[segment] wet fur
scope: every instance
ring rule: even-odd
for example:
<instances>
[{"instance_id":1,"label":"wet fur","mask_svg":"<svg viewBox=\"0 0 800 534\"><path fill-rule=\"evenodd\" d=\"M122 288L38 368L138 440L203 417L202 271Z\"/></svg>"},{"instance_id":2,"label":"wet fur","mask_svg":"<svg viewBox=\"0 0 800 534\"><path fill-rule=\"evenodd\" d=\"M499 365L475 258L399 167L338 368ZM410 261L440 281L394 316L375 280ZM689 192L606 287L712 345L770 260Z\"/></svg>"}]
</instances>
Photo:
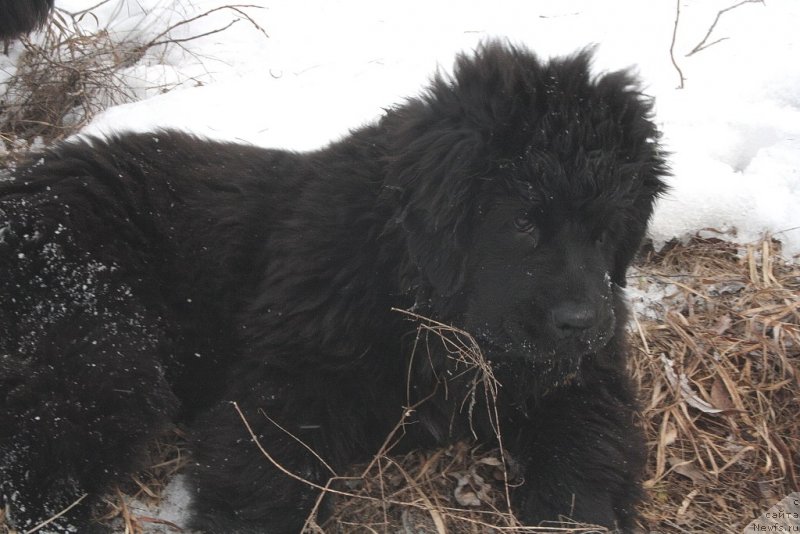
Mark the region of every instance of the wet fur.
<instances>
[{"instance_id":1,"label":"wet fur","mask_svg":"<svg viewBox=\"0 0 800 534\"><path fill-rule=\"evenodd\" d=\"M263 445L280 464L303 477L323 484L330 474L319 461L261 414L262 409L339 470L374 454L407 405L435 393L411 416L401 448L430 447L472 435L493 444L494 432L478 408L472 425L460 407L470 384L458 379L440 384L456 364L441 351L411 360L415 324L390 308L404 308L474 332L502 385L498 405L506 447L521 467L526 482L513 493L520 518L532 524L564 515L630 531L635 523L645 446L636 424L636 393L626 373L624 285L626 270L642 238L665 172L649 105L629 73L589 75L589 53L545 62L523 49L492 43L458 60L453 77L437 76L422 95L387 111L384 117L319 151L301 154L205 140L172 131L66 143L20 167L12 180L0 184L0 490L13 522L24 530L87 493L91 496L52 528L87 530L90 502L136 466L143 445L177 419L189 425L193 463L188 477L194 497L193 527L211 534L297 532L318 492L282 474L256 449L230 401L237 401Z\"/></svg>"}]
</instances>

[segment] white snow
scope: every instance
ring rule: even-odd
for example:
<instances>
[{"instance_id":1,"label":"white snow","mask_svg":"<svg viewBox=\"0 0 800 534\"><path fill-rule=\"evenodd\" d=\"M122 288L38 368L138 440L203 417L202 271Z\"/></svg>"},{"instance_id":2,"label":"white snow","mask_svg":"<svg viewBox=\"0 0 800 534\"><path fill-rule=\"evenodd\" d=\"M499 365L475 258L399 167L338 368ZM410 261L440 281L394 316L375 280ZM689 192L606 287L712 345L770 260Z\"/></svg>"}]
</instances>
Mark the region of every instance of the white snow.
<instances>
[{"instance_id":1,"label":"white snow","mask_svg":"<svg viewBox=\"0 0 800 534\"><path fill-rule=\"evenodd\" d=\"M470 50L487 38L498 37L526 45L543 56L566 54L596 44L596 71L634 67L656 99L658 118L674 170L670 193L657 206L650 234L657 245L713 227L737 242L749 242L769 233L782 241L787 258L800 252L800 132L800 66L796 28L800 20L800 2L792 0L747 3L722 15L709 41L724 40L687 58L686 54L703 38L718 11L736 3L730 0L683 0L674 54L685 75L685 89L676 89L680 79L668 56L675 17L675 2L565 0L467 1L455 3L438 0L390 2L312 0L301 2L258 0L243 10L265 30L267 37L234 11L225 8L172 31L171 37L183 38L205 33L241 18L228 30L170 47L153 49L142 62L126 70L123 78L140 101L108 109L84 131L94 134L165 127L182 129L215 138L297 150L316 149L379 116L383 108L417 93L435 69L449 70L456 52ZM159 35L167 26L225 4L224 0L112 0L84 19L84 25L108 26L113 33L146 41ZM56 5L69 11L86 7L82 0L60 0Z\"/></svg>"},{"instance_id":2,"label":"white snow","mask_svg":"<svg viewBox=\"0 0 800 534\"><path fill-rule=\"evenodd\" d=\"M189 508L191 501L191 494L185 481L185 475L177 474L169 483L162 493L160 502L156 505L148 505L136 500L128 500L126 504L132 516L138 519L139 523L147 534L162 534L175 532L173 525L183 528L189 515ZM122 531L121 525L118 530Z\"/></svg>"},{"instance_id":3,"label":"white snow","mask_svg":"<svg viewBox=\"0 0 800 534\"><path fill-rule=\"evenodd\" d=\"M381 115L382 109L418 92L437 68L448 70L457 51L469 51L486 38L497 37L524 44L543 56L566 54L595 43L597 71L634 67L657 102L657 115L674 173L669 194L658 203L650 234L657 245L710 228L724 232L728 239L747 243L769 233L782 241L787 258L800 254L800 37L800 1L772 0L745 4L723 15L709 40L726 39L687 58L686 54L702 39L719 10L735 4L735 0L683 0L674 54L685 76L685 88L677 89L679 79L669 54L675 16L675 1L609 0L487 0L378 2L367 0L247 0L263 9L243 8L268 33L267 37L243 19L227 30L165 49L158 47L124 73L124 80L140 101L115 107L99 115L83 132L104 135L115 131L178 128L215 138L297 150L314 149ZM167 26L226 3L222 0L113 0L95 9L95 17L85 17L82 24L105 26L116 36L133 35L144 41L157 37ZM189 37L216 29L241 16L228 8L176 29L171 37ZM13 70L20 51L18 44L7 58L0 57L0 81ZM57 6L70 11L87 7L84 0L57 0Z\"/></svg>"}]
</instances>

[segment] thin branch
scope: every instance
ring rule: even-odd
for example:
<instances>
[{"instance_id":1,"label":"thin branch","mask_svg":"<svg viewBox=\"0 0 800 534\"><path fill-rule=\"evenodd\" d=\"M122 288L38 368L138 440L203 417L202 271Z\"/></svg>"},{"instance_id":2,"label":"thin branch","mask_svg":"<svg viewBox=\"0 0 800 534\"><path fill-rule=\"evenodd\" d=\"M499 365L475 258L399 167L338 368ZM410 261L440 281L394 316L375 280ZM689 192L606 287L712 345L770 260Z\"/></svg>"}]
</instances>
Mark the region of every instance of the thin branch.
<instances>
[{"instance_id":1,"label":"thin branch","mask_svg":"<svg viewBox=\"0 0 800 534\"><path fill-rule=\"evenodd\" d=\"M78 11L71 12L59 7L54 8L61 12L68 14L71 18L75 19L81 16L91 12L95 9L109 2L111 0L102 0L97 3L91 6Z\"/></svg>"},{"instance_id":2,"label":"thin branch","mask_svg":"<svg viewBox=\"0 0 800 534\"><path fill-rule=\"evenodd\" d=\"M497 405L498 390L500 385L493 373L491 365L487 362L476 340L468 332L407 310L392 308L392 310L405 314L419 321L418 334L422 330L438 335L450 357L465 364L476 371L468 397L471 395L473 405L478 384L483 385L484 398L488 419L493 429L498 444L501 460L506 502L509 513L511 513L510 481L508 471L508 465L500 425L500 417ZM472 426L471 404L469 422L473 434L477 439L477 435ZM447 334L452 335L455 339L448 338Z\"/></svg>"},{"instance_id":3,"label":"thin branch","mask_svg":"<svg viewBox=\"0 0 800 534\"><path fill-rule=\"evenodd\" d=\"M717 14L714 21L709 28L705 36L685 57L689 57L698 52L725 40L729 39L727 36L708 43L707 42L723 14L745 4L752 3L760 3L765 6L764 0L743 0L738 3L721 10Z\"/></svg>"},{"instance_id":4,"label":"thin branch","mask_svg":"<svg viewBox=\"0 0 800 534\"><path fill-rule=\"evenodd\" d=\"M673 30L671 43L669 52L672 63L679 75L680 80L679 89L683 89L685 85L685 78L682 71L676 61L674 54L674 49L676 41L677 32L680 15L680 4L681 0L676 0L676 15Z\"/></svg>"},{"instance_id":5,"label":"thin branch","mask_svg":"<svg viewBox=\"0 0 800 534\"><path fill-rule=\"evenodd\" d=\"M260 9L260 6L241 4L235 5L227 5L211 9L193 17L182 20L170 26L141 48L146 49L165 42L182 42L190 39L184 39L180 40L170 39L163 41L161 39L177 28L208 16L215 12L223 10L232 10L249 21L252 25L268 38L270 37L261 26L244 11L244 9ZM206 35L222 31L232 24L229 24L224 28L212 31L193 37L196 38Z\"/></svg>"},{"instance_id":6,"label":"thin branch","mask_svg":"<svg viewBox=\"0 0 800 534\"><path fill-rule=\"evenodd\" d=\"M259 450L266 459L281 472L293 479L318 490L350 497L354 495L351 493L343 492L329 488L327 484L323 486L292 472L285 467L272 457L262 444L237 402L233 401L232 404L251 438ZM369 500L373 500L377 501L379 499L368 497L363 497ZM341 479L346 477L331 477L335 479Z\"/></svg>"},{"instance_id":7,"label":"thin branch","mask_svg":"<svg viewBox=\"0 0 800 534\"><path fill-rule=\"evenodd\" d=\"M145 50L163 44L176 44L195 40L207 36L222 32L234 25L239 20L233 20L223 27L208 31L203 33L180 39L167 39L158 41L154 40L149 42L140 49Z\"/></svg>"},{"instance_id":8,"label":"thin branch","mask_svg":"<svg viewBox=\"0 0 800 534\"><path fill-rule=\"evenodd\" d=\"M32 534L42 529L64 515L79 504L88 497L88 494L84 494L76 500L71 504L56 514L44 521L40 523L31 529L24 532L24 534Z\"/></svg>"},{"instance_id":9,"label":"thin branch","mask_svg":"<svg viewBox=\"0 0 800 534\"><path fill-rule=\"evenodd\" d=\"M268 415L263 409L259 408L258 411L272 424L310 452L331 474L334 478L339 476L333 468L311 447L292 433L278 423Z\"/></svg>"},{"instance_id":10,"label":"thin branch","mask_svg":"<svg viewBox=\"0 0 800 534\"><path fill-rule=\"evenodd\" d=\"M428 498L418 478L410 475L400 463L388 456L399 435L403 435L408 416L437 392L440 383L435 381L432 394L404 408L400 418L360 476L333 476L324 484L306 478L282 465L269 453L253 430L237 402L232 403L252 441L267 461L283 474L321 492L304 524L304 531L322 532L316 520L324 495L333 495L375 503L384 507L384 522L389 524L385 506L390 505L416 509L429 514L439 532L444 532L446 519L500 532L562 533L579 533L598 532L597 528L580 526L576 523L564 528L564 522L550 526L526 527L519 525L510 508L510 481L507 472L508 461L504 454L502 440L499 443L505 490L505 501L508 511L504 513L493 506L491 511L471 510L443 505ZM447 356L457 362L474 368L478 375L470 382L473 389L482 384L490 422L500 441L499 415L496 406L498 384L474 339L467 332L406 310L395 309L418 321L417 341L427 341L427 334L432 334L441 340ZM343 481L367 481L376 468L381 485L378 497L373 492L359 493L335 489L332 484ZM401 473L406 486L386 494L384 483L383 463ZM505 527L474 518L470 514L490 514L494 517L504 517L509 526ZM320 458L308 445L272 421L282 431ZM407 491L412 494L406 498L402 495Z\"/></svg>"}]
</instances>

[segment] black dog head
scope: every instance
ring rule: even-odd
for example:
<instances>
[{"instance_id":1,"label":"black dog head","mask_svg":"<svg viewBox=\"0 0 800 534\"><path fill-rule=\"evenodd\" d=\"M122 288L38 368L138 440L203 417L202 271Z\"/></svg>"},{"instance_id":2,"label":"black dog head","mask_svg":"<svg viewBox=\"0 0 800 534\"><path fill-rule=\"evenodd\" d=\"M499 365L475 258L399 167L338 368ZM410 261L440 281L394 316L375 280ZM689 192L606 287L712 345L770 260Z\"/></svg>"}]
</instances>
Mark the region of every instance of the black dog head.
<instances>
[{"instance_id":1,"label":"black dog head","mask_svg":"<svg viewBox=\"0 0 800 534\"><path fill-rule=\"evenodd\" d=\"M592 78L589 52L541 64L529 51L494 43L484 46L473 56L459 58L452 78L437 77L426 94L389 113L383 122L395 151L389 165L390 187L400 193L398 220L406 234L410 256L429 289L433 312L457 323L478 337L493 360L524 360L562 377L578 369L581 358L605 346L612 337L622 304L617 289L625 285L626 270L642 239L656 196L664 190L665 161L657 143L658 132L651 120L651 104L643 97L633 77L623 71Z\"/></svg>"}]
</instances>

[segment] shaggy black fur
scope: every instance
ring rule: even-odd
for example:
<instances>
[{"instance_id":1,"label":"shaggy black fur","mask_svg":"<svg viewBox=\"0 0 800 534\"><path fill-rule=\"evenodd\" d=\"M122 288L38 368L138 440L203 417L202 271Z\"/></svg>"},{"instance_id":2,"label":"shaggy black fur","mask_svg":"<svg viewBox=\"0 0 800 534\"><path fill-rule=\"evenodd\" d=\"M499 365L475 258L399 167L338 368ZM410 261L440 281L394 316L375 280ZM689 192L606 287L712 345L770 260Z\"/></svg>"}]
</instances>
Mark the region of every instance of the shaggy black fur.
<instances>
[{"instance_id":1,"label":"shaggy black fur","mask_svg":"<svg viewBox=\"0 0 800 534\"><path fill-rule=\"evenodd\" d=\"M53 0L0 0L0 39L10 39L29 32L42 26L46 21L55 1Z\"/></svg>"},{"instance_id":2,"label":"shaggy black fur","mask_svg":"<svg viewBox=\"0 0 800 534\"><path fill-rule=\"evenodd\" d=\"M91 496L56 524L64 532L72 525L86 531L89 501L134 467L141 445L178 417L192 429L194 527L211 534L297 532L318 492L280 473L255 447L229 400L238 402L268 452L282 465L306 479L324 483L329 474L311 454L261 414L261 410L316 451L337 470L375 453L406 407L435 392L407 421L404 447L427 447L472 434L490 442L495 434L477 406L471 423L463 402L470 386L459 370L443 352L411 359L415 325L391 307L406 308L475 333L502 386L498 403L505 446L524 469L525 482L514 494L521 518L531 524L565 515L630 531L635 521L643 459L642 436L634 423L637 402L626 371L624 287L627 268L641 241L665 172L649 105L629 73L590 76L588 53L542 63L527 50L494 43L458 60L453 78L437 76L424 94L388 111L382 119L317 152L299 154L203 140L171 131L65 144L22 167L0 189L0 490L15 525L26 529L87 493Z\"/></svg>"}]
</instances>

